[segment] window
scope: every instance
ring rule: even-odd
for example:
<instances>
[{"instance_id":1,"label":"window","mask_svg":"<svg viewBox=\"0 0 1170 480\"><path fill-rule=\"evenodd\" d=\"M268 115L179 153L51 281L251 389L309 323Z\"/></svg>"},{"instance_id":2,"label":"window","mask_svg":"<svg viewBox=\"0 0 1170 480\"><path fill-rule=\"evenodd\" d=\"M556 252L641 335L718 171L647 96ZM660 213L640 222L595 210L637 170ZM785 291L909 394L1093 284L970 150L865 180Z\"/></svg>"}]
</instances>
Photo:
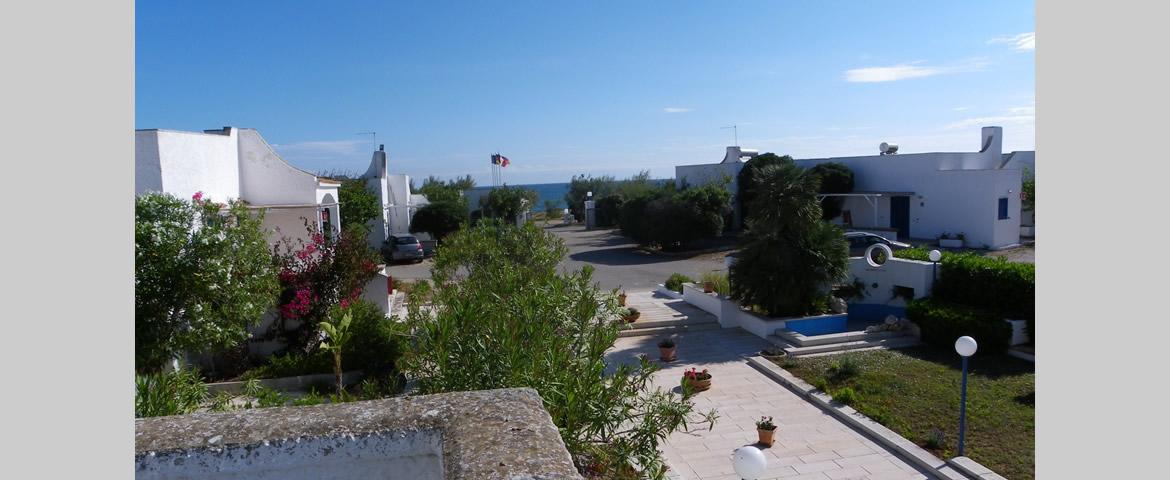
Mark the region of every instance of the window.
<instances>
[{"instance_id":1,"label":"window","mask_svg":"<svg viewBox=\"0 0 1170 480\"><path fill-rule=\"evenodd\" d=\"M1008 197L1004 197L999 199L998 204L998 219L1002 220L1004 219L1008 219Z\"/></svg>"}]
</instances>

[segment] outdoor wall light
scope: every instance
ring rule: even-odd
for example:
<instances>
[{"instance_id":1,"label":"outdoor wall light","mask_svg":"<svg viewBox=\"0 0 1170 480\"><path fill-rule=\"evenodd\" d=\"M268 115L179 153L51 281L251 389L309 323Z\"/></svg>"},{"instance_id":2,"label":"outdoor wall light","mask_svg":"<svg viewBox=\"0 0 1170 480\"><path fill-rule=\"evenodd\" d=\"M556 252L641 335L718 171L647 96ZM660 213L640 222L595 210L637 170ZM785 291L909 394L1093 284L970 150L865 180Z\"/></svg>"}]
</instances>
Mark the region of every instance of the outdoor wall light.
<instances>
[{"instance_id":1,"label":"outdoor wall light","mask_svg":"<svg viewBox=\"0 0 1170 480\"><path fill-rule=\"evenodd\" d=\"M928 255L928 258L933 262L937 262L941 260L941 252L938 250L931 250Z\"/></svg>"},{"instance_id":2,"label":"outdoor wall light","mask_svg":"<svg viewBox=\"0 0 1170 480\"><path fill-rule=\"evenodd\" d=\"M765 472L767 465L767 461L764 455L758 448L749 445L737 448L733 453L732 458L733 467L736 475L745 480L756 480Z\"/></svg>"},{"instance_id":3,"label":"outdoor wall light","mask_svg":"<svg viewBox=\"0 0 1170 480\"><path fill-rule=\"evenodd\" d=\"M959 433L958 456L964 456L965 424L965 417L967 389L967 372L968 358L976 353L977 349L977 344L976 340L969 336L962 336L955 341L955 350L962 358L962 377Z\"/></svg>"}]
</instances>

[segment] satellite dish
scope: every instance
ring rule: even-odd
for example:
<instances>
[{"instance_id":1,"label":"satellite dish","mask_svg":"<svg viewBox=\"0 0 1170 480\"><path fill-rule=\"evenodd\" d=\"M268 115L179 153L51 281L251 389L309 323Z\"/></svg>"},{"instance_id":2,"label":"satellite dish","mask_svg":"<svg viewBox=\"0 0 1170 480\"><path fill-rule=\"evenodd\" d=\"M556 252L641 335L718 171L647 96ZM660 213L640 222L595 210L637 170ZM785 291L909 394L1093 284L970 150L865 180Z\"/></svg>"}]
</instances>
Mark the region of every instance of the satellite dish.
<instances>
[{"instance_id":1,"label":"satellite dish","mask_svg":"<svg viewBox=\"0 0 1170 480\"><path fill-rule=\"evenodd\" d=\"M882 142L879 147L880 154L884 155L889 154L895 154L898 149L898 145L885 142Z\"/></svg>"}]
</instances>

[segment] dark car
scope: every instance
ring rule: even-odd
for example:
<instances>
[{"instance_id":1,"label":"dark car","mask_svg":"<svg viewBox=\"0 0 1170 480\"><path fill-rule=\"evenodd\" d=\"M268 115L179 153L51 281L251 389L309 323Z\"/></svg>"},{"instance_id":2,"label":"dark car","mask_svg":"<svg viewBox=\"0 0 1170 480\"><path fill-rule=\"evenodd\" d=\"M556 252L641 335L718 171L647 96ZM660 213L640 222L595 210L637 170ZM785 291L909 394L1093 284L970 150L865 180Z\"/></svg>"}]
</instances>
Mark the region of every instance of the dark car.
<instances>
[{"instance_id":1,"label":"dark car","mask_svg":"<svg viewBox=\"0 0 1170 480\"><path fill-rule=\"evenodd\" d=\"M888 239L878 235L866 232L846 232L845 237L849 244L849 255L852 257L859 257L864 255L865 250L874 244L881 243L889 246L892 250L896 250L910 248L912 245Z\"/></svg>"},{"instance_id":2,"label":"dark car","mask_svg":"<svg viewBox=\"0 0 1170 480\"><path fill-rule=\"evenodd\" d=\"M387 262L394 262L406 260L412 260L420 263L425 257L423 245L416 237L409 235L393 235L383 243L382 250L382 255Z\"/></svg>"}]
</instances>

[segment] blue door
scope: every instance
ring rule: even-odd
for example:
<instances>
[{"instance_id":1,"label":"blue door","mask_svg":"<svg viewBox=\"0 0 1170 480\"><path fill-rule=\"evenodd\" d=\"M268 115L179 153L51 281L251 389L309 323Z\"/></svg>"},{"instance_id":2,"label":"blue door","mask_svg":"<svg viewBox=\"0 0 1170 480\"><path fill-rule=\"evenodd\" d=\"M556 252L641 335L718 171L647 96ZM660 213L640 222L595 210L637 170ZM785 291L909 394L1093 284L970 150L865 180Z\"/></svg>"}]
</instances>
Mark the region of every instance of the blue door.
<instances>
[{"instance_id":1,"label":"blue door","mask_svg":"<svg viewBox=\"0 0 1170 480\"><path fill-rule=\"evenodd\" d=\"M908 196L895 196L890 198L890 228L897 230L898 240L904 240L909 238L909 217L910 200Z\"/></svg>"}]
</instances>

